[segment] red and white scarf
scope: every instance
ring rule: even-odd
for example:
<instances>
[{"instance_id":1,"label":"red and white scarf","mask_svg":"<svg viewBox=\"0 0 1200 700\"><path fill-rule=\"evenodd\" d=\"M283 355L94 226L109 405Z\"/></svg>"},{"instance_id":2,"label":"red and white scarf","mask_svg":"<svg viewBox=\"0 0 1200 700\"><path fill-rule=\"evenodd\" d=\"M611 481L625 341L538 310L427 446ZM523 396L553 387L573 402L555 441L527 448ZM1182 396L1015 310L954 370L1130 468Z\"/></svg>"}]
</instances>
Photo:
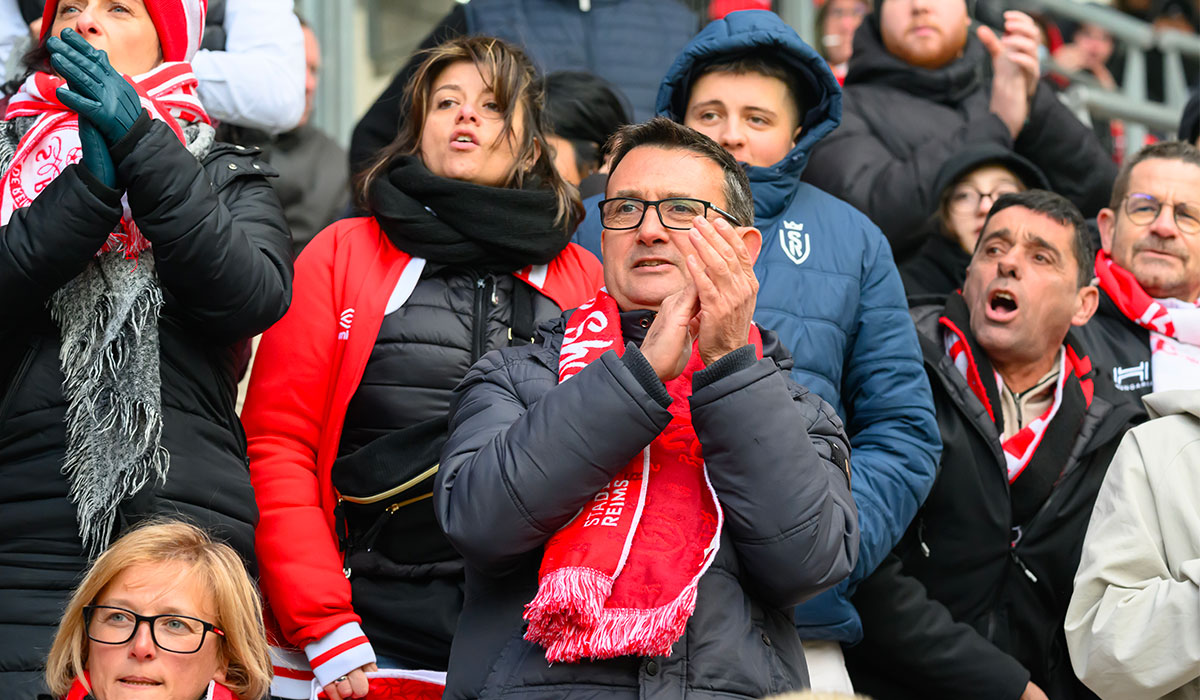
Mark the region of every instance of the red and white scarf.
<instances>
[{"instance_id":1,"label":"red and white scarf","mask_svg":"<svg viewBox=\"0 0 1200 700\"><path fill-rule=\"evenodd\" d=\"M1151 370L1154 391L1173 389L1200 389L1200 305L1176 299L1154 299L1146 293L1134 275L1115 263L1107 252L1101 250L1097 255L1095 268L1101 287L1126 317L1134 323L1148 330L1150 334Z\"/></svg>"},{"instance_id":2,"label":"red and white scarf","mask_svg":"<svg viewBox=\"0 0 1200 700\"><path fill-rule=\"evenodd\" d=\"M55 90L67 84L62 78L43 72L37 72L30 76L10 101L4 119L9 120L18 117L37 117L36 122L21 139L8 169L0 182L0 225L6 225L15 211L29 205L67 166L80 160L82 153L78 132L78 116L59 101ZM142 105L152 117L167 124L182 142L185 138L179 122L211 122L196 93L197 80L187 62L163 63L146 73L127 79L138 93ZM127 205L119 229L111 235L99 252L119 250L130 259L150 245L134 224Z\"/></svg>"},{"instance_id":3,"label":"red and white scarf","mask_svg":"<svg viewBox=\"0 0 1200 700\"><path fill-rule=\"evenodd\" d=\"M695 347L683 373L665 385L673 400L670 409L673 418L665 429L584 506L578 515L547 542L539 574L539 591L524 613L528 626L525 638L545 646L548 662L574 662L584 658L601 659L627 655L666 656L683 632L695 606L699 580L718 552L723 513L704 466L700 443L691 424L689 400L693 374L704 366ZM559 382L567 381L610 349L622 356L625 349L617 304L603 289L597 297L575 311L567 325L560 354ZM762 357L761 336L753 326L749 337Z\"/></svg>"},{"instance_id":4,"label":"red and white scarf","mask_svg":"<svg viewBox=\"0 0 1200 700\"><path fill-rule=\"evenodd\" d=\"M1002 451L1005 457L1008 480L1011 485L1023 474L1034 457L1050 425L1063 403L1065 383L1070 375L1078 378L1085 405L1090 405L1093 394L1093 382L1088 375L1093 367L1087 357L1081 358L1070 344L1064 344L1059 361L1059 369L1053 401L1043 414L1026 425L1008 439L1002 441ZM946 315L938 319L944 330L943 339L947 354L982 404L991 419L995 422L1000 387L1004 386L1002 376L993 370L985 356L976 357L977 353L958 323ZM980 371L981 364L991 375L992 386L986 385Z\"/></svg>"}]
</instances>

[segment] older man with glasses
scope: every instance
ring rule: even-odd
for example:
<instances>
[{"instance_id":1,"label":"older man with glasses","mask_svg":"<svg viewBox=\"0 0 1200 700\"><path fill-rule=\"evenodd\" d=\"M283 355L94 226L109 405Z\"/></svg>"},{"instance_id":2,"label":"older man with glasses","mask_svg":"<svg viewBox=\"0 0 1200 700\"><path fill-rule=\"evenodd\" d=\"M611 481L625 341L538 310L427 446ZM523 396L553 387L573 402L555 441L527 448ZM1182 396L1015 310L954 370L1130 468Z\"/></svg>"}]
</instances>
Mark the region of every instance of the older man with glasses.
<instances>
[{"instance_id":1,"label":"older man with glasses","mask_svg":"<svg viewBox=\"0 0 1200 700\"><path fill-rule=\"evenodd\" d=\"M661 117L617 132L606 199L601 204L605 287L594 300L542 327L536 343L484 355L458 387L433 497L439 521L466 563L466 594L449 665L446 699L517 693L528 700L605 697L754 698L808 686L804 656L792 618L793 606L847 577L858 553L858 518L849 486L849 444L834 409L788 377L791 358L774 333L752 324L759 284L753 268L761 243L746 175L730 155L705 135Z\"/></svg>"},{"instance_id":2,"label":"older man with glasses","mask_svg":"<svg viewBox=\"0 0 1200 700\"><path fill-rule=\"evenodd\" d=\"M1084 341L1094 350L1093 360L1099 370L1111 379L1122 396L1139 403L1142 395L1163 390L1200 388L1200 239L1200 150L1183 141L1158 143L1140 150L1119 172L1109 204L1097 217L1102 247L1097 256L1095 268L1101 294L1098 312L1083 330Z\"/></svg>"}]
</instances>

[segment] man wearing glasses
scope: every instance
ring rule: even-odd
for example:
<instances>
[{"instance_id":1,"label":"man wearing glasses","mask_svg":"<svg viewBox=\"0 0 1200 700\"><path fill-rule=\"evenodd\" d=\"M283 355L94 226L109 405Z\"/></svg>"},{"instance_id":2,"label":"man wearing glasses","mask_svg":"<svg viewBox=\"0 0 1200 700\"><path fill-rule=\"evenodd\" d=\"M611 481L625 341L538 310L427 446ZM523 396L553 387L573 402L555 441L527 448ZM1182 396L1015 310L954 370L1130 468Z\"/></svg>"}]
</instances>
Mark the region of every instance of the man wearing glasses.
<instances>
[{"instance_id":1,"label":"man wearing glasses","mask_svg":"<svg viewBox=\"0 0 1200 700\"><path fill-rule=\"evenodd\" d=\"M1144 148L1123 166L1115 182L1109 205L1097 217L1102 247L1094 265L1101 294L1098 312L1082 331L1098 369L1109 377L1123 396L1139 403L1142 395L1163 390L1200 388L1200 310L1196 303L1200 293L1200 151L1188 143L1178 141L1155 144Z\"/></svg>"},{"instance_id":2,"label":"man wearing glasses","mask_svg":"<svg viewBox=\"0 0 1200 700\"><path fill-rule=\"evenodd\" d=\"M450 432L434 488L435 512L448 537L466 561L466 594L449 664L446 699L517 693L526 698L755 698L808 686L804 655L791 617L794 605L847 577L858 553L858 524L849 482L848 440L832 407L788 377L792 359L775 334L752 323L759 284L753 268L761 243L746 175L730 155L705 136L665 118L623 128L614 138L612 171L598 213L603 223L604 289L594 300L541 327L537 343L486 354L460 383L451 406Z\"/></svg>"}]
</instances>

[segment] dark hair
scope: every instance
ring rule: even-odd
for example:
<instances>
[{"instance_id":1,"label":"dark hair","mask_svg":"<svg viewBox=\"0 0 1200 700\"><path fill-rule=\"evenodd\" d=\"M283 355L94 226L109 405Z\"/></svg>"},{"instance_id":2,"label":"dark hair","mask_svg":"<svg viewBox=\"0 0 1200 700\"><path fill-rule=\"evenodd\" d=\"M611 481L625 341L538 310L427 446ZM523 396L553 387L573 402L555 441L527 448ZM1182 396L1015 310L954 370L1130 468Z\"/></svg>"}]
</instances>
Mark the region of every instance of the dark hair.
<instances>
[{"instance_id":1,"label":"dark hair","mask_svg":"<svg viewBox=\"0 0 1200 700\"><path fill-rule=\"evenodd\" d=\"M1136 165L1146 160L1155 159L1177 160L1200 167L1200 151L1195 146L1183 141L1166 141L1157 143L1144 147L1122 165L1115 180L1109 204L1110 209L1117 211L1127 194L1132 170Z\"/></svg>"},{"instance_id":2,"label":"dark hair","mask_svg":"<svg viewBox=\"0 0 1200 700\"><path fill-rule=\"evenodd\" d=\"M566 228L582 218L582 207L577 190L558 175L546 140L543 83L525 52L517 46L497 38L474 35L457 37L424 52L424 59L415 70L405 88L403 104L408 108L397 137L385 147L356 179L354 189L359 201L367 210L371 210L368 194L373 181L386 173L389 166L397 156L419 154L421 138L434 82L446 67L460 61L470 61L477 67L495 98L503 115L504 126L497 139L517 138L517 158L503 186L521 189L527 177L535 177L556 195L556 223ZM513 132L514 119L520 109L524 117L524 133L519 135Z\"/></svg>"},{"instance_id":3,"label":"dark hair","mask_svg":"<svg viewBox=\"0 0 1200 700\"><path fill-rule=\"evenodd\" d=\"M807 85L797 70L792 69L782 62L759 49L746 53L720 56L709 62L698 65L693 75L688 91L690 96L691 88L701 77L713 73L731 73L737 75L753 73L780 80L784 83L797 111L797 119L796 126L803 124L806 113L806 106L803 99L810 91L806 89Z\"/></svg>"},{"instance_id":4,"label":"dark hair","mask_svg":"<svg viewBox=\"0 0 1200 700\"><path fill-rule=\"evenodd\" d=\"M611 84L594 74L582 71L559 71L546 76L544 83L546 107L545 112L550 133L570 142L574 150L577 164L583 174L589 174L599 169L605 156L603 146L616 130L630 121L627 110Z\"/></svg>"},{"instance_id":5,"label":"dark hair","mask_svg":"<svg viewBox=\"0 0 1200 700\"><path fill-rule=\"evenodd\" d=\"M723 191L726 201L727 208L741 226L754 226L754 207L749 181L744 171L734 158L711 138L691 128L675 122L665 117L656 117L644 123L625 126L614 133L606 147L612 155L610 173L615 171L622 159L633 149L642 146L686 150L708 159L719 165L724 173Z\"/></svg>"},{"instance_id":6,"label":"dark hair","mask_svg":"<svg viewBox=\"0 0 1200 700\"><path fill-rule=\"evenodd\" d=\"M1018 206L1043 215L1060 224L1072 229L1072 253L1077 265L1077 286L1081 288L1090 284L1094 276L1094 266L1095 252L1091 235L1079 210L1071 201L1056 193L1040 189L1030 189L1019 193L1004 194L995 201L984 222L983 231L985 231L992 218L1005 209ZM985 236L981 234L976 243L976 250Z\"/></svg>"}]
</instances>

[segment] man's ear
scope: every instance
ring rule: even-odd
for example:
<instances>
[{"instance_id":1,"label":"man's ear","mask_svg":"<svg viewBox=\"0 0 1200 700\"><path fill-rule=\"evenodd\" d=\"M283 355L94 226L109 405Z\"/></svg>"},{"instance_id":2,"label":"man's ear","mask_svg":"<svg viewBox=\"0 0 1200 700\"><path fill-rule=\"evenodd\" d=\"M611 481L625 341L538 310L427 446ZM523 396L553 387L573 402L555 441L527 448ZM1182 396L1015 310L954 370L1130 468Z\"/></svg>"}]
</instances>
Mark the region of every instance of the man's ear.
<instances>
[{"instance_id":1,"label":"man's ear","mask_svg":"<svg viewBox=\"0 0 1200 700\"><path fill-rule=\"evenodd\" d=\"M1076 302L1076 309L1070 323L1074 326L1082 326L1089 320L1095 312L1098 306L1098 290L1096 286L1089 284L1079 289L1077 293Z\"/></svg>"},{"instance_id":2,"label":"man's ear","mask_svg":"<svg viewBox=\"0 0 1200 700\"><path fill-rule=\"evenodd\" d=\"M761 232L755 227L738 227L738 231L742 238L743 243L746 247L751 259L752 263L756 261L761 251L763 238Z\"/></svg>"},{"instance_id":3,"label":"man's ear","mask_svg":"<svg viewBox=\"0 0 1200 700\"><path fill-rule=\"evenodd\" d=\"M1098 227L1101 241L1102 249L1106 252L1111 254L1112 250L1112 245L1115 228L1116 215L1114 211L1106 207L1101 209L1097 216L1096 222Z\"/></svg>"},{"instance_id":4,"label":"man's ear","mask_svg":"<svg viewBox=\"0 0 1200 700\"><path fill-rule=\"evenodd\" d=\"M801 125L796 127L791 139L793 146L797 144L804 127Z\"/></svg>"}]
</instances>

